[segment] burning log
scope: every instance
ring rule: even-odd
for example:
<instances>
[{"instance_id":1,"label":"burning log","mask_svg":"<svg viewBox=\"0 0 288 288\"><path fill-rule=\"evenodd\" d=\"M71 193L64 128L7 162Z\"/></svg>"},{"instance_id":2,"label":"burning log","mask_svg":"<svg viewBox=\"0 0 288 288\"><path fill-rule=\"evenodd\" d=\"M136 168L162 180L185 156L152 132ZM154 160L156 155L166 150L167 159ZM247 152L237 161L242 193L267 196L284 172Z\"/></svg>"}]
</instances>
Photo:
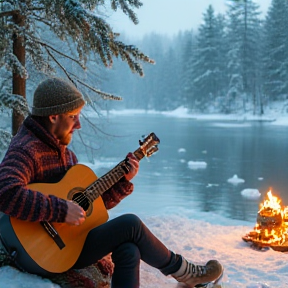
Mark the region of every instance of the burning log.
<instances>
[{"instance_id":1,"label":"burning log","mask_svg":"<svg viewBox=\"0 0 288 288\"><path fill-rule=\"evenodd\" d=\"M256 225L253 230L241 238L246 242L252 242L255 247L261 248L266 247L270 247L275 250L285 252L283 251L288 251L288 207L281 207L280 203L281 201L277 197L273 196L271 191L267 192L268 199L262 204L260 204L260 209L257 215Z\"/></svg>"},{"instance_id":2,"label":"burning log","mask_svg":"<svg viewBox=\"0 0 288 288\"><path fill-rule=\"evenodd\" d=\"M280 213L275 215L276 214L271 213L271 210L265 209L264 211L260 212L258 212L257 217L257 221L258 227L260 230L265 229L278 229L282 226L283 222L283 219L281 214Z\"/></svg>"}]
</instances>

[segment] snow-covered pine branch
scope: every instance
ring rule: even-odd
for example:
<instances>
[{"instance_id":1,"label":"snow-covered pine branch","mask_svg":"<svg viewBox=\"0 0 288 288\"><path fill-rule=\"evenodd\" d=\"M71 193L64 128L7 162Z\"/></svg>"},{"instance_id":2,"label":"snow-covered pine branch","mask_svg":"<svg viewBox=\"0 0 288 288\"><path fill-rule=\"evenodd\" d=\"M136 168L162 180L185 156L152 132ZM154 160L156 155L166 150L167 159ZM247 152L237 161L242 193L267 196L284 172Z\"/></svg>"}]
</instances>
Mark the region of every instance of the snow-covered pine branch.
<instances>
[{"instance_id":1,"label":"snow-covered pine branch","mask_svg":"<svg viewBox=\"0 0 288 288\"><path fill-rule=\"evenodd\" d=\"M7 148L11 140L11 136L12 137L10 133L2 129L0 129L0 159L1 159L3 155L3 150L4 152Z\"/></svg>"},{"instance_id":2,"label":"snow-covered pine branch","mask_svg":"<svg viewBox=\"0 0 288 288\"><path fill-rule=\"evenodd\" d=\"M0 109L2 110L6 108L12 109L25 116L29 113L29 110L28 105L25 98L24 98L20 95L16 95L11 93L5 92L5 90L0 92Z\"/></svg>"},{"instance_id":3,"label":"snow-covered pine branch","mask_svg":"<svg viewBox=\"0 0 288 288\"><path fill-rule=\"evenodd\" d=\"M12 53L7 53L6 56L5 62L7 69L14 72L21 76L22 78L27 79L28 77L28 72L25 67L21 64L16 56Z\"/></svg>"}]
</instances>

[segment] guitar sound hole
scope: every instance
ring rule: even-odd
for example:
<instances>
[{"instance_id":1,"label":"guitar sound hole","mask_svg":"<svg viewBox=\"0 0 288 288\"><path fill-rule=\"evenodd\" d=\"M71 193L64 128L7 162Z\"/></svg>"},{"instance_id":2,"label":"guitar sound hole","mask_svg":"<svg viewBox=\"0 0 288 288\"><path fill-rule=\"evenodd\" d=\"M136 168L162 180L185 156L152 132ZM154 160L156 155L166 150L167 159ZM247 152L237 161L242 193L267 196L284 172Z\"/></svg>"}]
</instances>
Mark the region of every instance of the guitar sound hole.
<instances>
[{"instance_id":1,"label":"guitar sound hole","mask_svg":"<svg viewBox=\"0 0 288 288\"><path fill-rule=\"evenodd\" d=\"M75 203L76 201L78 205L82 207L85 211L87 211L90 205L90 203L87 197L82 193L75 193L72 197L72 199Z\"/></svg>"}]
</instances>

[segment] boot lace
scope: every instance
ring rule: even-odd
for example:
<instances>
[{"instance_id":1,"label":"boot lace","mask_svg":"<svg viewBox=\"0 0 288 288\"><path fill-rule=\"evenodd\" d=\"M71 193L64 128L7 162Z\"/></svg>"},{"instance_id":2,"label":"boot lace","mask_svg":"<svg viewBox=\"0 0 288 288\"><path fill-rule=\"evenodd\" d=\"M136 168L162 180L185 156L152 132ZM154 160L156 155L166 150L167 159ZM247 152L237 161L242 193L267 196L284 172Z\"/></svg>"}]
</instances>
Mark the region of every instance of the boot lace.
<instances>
[{"instance_id":1,"label":"boot lace","mask_svg":"<svg viewBox=\"0 0 288 288\"><path fill-rule=\"evenodd\" d=\"M206 274L207 272L207 271L205 266L197 265L194 264L190 262L188 262L187 269L187 273L184 274L189 275L191 275L193 277L201 277L201 276Z\"/></svg>"}]
</instances>

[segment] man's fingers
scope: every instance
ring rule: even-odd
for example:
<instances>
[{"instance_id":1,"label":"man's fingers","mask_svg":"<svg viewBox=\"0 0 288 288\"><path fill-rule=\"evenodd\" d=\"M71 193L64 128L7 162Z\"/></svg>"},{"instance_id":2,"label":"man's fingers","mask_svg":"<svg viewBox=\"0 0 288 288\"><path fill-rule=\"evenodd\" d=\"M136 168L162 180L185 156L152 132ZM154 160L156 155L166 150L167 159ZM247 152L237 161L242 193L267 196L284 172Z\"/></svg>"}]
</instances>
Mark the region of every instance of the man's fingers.
<instances>
[{"instance_id":1,"label":"man's fingers","mask_svg":"<svg viewBox=\"0 0 288 288\"><path fill-rule=\"evenodd\" d=\"M86 217L86 211L80 206L76 203L72 201L68 200L67 202L68 206L68 209L66 217L66 223L73 225L79 225L83 223L85 221Z\"/></svg>"}]
</instances>

